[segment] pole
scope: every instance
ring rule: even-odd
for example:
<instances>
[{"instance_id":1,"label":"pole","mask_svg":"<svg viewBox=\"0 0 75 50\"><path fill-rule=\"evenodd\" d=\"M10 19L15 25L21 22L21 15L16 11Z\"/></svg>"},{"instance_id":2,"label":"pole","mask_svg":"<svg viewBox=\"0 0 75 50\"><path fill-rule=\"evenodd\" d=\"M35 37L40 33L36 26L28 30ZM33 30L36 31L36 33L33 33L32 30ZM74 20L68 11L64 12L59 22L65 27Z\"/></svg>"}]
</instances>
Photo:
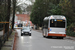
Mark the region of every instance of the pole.
<instances>
[{"instance_id":1,"label":"pole","mask_svg":"<svg viewBox=\"0 0 75 50\"><path fill-rule=\"evenodd\" d=\"M4 40L5 29L5 24L3 24L3 38Z\"/></svg>"}]
</instances>

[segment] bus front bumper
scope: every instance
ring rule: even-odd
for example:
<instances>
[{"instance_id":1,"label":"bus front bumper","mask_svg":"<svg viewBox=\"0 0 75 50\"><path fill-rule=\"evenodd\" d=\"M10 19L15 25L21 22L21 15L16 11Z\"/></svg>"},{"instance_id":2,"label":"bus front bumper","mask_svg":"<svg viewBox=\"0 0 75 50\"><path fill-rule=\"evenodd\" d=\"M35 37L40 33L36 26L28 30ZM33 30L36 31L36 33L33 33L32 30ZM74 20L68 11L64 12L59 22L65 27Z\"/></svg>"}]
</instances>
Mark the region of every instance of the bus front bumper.
<instances>
[{"instance_id":1,"label":"bus front bumper","mask_svg":"<svg viewBox=\"0 0 75 50\"><path fill-rule=\"evenodd\" d=\"M48 36L57 36L62 37L66 37L66 34L58 34L48 33Z\"/></svg>"}]
</instances>

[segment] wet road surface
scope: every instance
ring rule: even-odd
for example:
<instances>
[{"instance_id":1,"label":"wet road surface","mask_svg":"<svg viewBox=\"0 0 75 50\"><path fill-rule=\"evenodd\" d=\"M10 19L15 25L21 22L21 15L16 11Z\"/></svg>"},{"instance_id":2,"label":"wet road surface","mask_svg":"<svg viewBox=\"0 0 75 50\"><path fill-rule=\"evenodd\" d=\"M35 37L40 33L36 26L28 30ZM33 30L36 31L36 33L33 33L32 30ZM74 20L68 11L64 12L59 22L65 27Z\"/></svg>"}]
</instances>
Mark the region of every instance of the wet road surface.
<instances>
[{"instance_id":1,"label":"wet road surface","mask_svg":"<svg viewBox=\"0 0 75 50\"><path fill-rule=\"evenodd\" d=\"M73 40L68 39L64 38L64 39L50 38L43 38L42 33L38 32L34 30L32 30L32 35L31 36L27 35L21 36L21 30L20 29L16 29L18 33L18 37L17 41L16 50L75 50L75 41Z\"/></svg>"}]
</instances>

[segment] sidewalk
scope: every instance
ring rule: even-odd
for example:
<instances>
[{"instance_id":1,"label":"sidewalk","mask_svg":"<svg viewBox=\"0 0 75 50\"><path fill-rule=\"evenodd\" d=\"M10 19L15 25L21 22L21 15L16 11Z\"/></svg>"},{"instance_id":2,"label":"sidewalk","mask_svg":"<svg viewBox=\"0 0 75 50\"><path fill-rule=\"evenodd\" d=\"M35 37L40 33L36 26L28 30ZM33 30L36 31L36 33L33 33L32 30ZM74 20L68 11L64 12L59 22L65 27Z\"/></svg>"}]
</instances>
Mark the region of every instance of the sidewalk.
<instances>
[{"instance_id":1,"label":"sidewalk","mask_svg":"<svg viewBox=\"0 0 75 50\"><path fill-rule=\"evenodd\" d=\"M75 40L75 37L67 36L65 37L68 39Z\"/></svg>"},{"instance_id":2,"label":"sidewalk","mask_svg":"<svg viewBox=\"0 0 75 50\"><path fill-rule=\"evenodd\" d=\"M68 39L75 40L75 37L67 36L66 35L66 39ZM41 33L42 33L42 30L34 30Z\"/></svg>"},{"instance_id":3,"label":"sidewalk","mask_svg":"<svg viewBox=\"0 0 75 50\"><path fill-rule=\"evenodd\" d=\"M3 30L1 31L0 32L0 36L4 35L3 34Z\"/></svg>"},{"instance_id":4,"label":"sidewalk","mask_svg":"<svg viewBox=\"0 0 75 50\"><path fill-rule=\"evenodd\" d=\"M15 46L16 42L17 32L15 31L14 30L8 39L8 42L7 40L1 49L2 50L15 50Z\"/></svg>"}]
</instances>

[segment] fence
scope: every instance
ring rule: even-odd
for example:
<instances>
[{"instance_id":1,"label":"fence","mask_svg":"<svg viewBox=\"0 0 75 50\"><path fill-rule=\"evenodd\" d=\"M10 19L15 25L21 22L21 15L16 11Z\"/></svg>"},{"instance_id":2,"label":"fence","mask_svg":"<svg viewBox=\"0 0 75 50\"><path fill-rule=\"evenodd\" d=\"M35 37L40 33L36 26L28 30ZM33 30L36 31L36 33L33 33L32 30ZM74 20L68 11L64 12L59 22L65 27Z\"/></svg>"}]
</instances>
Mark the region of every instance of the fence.
<instances>
[{"instance_id":1,"label":"fence","mask_svg":"<svg viewBox=\"0 0 75 50\"><path fill-rule=\"evenodd\" d=\"M0 50L1 50L1 48L5 42L6 42L8 37L7 38L7 34L9 37L11 35L12 31L11 29L9 32L9 36L7 32L6 34L5 32L4 36L0 36Z\"/></svg>"}]
</instances>

